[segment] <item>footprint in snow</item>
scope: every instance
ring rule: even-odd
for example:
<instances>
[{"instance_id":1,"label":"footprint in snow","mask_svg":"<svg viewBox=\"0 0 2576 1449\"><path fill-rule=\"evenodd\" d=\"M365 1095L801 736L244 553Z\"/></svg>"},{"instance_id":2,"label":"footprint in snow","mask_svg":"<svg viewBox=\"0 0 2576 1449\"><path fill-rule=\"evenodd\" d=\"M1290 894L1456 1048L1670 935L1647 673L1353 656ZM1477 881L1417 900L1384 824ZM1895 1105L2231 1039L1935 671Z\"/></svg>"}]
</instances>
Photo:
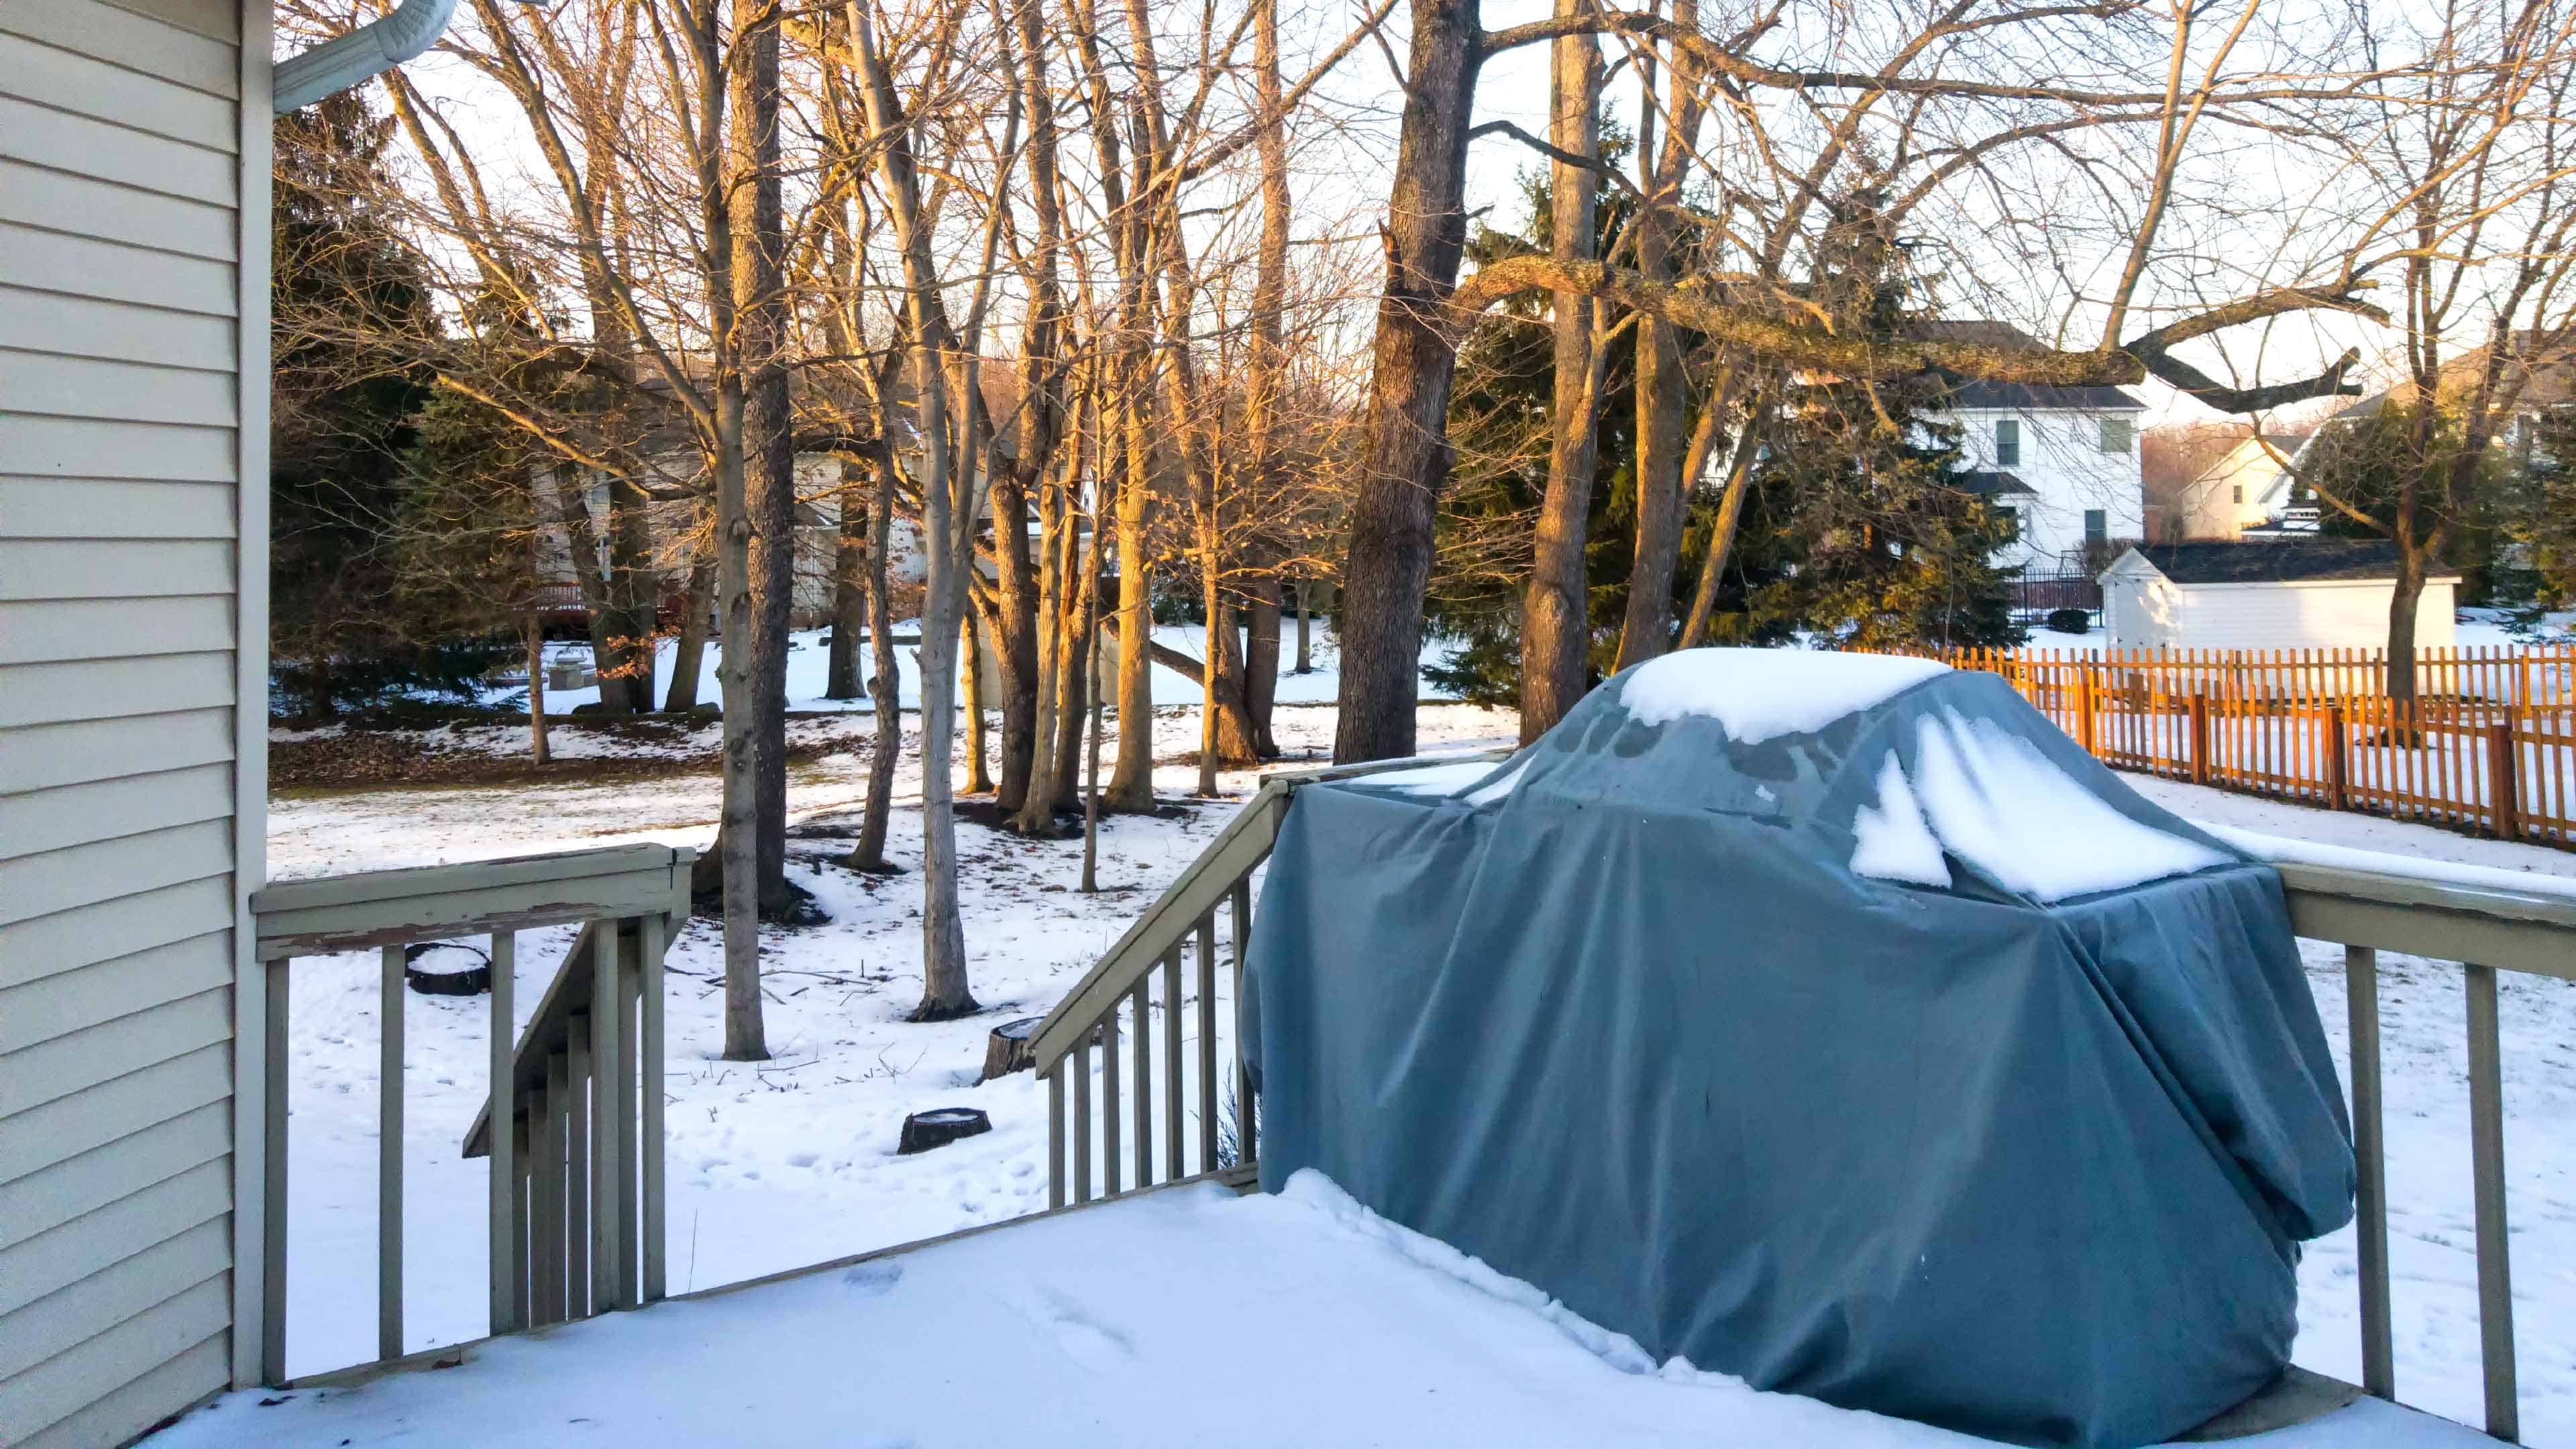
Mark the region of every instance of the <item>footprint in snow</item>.
<instances>
[{"instance_id":1,"label":"footprint in snow","mask_svg":"<svg viewBox=\"0 0 2576 1449\"><path fill-rule=\"evenodd\" d=\"M1015 1306L1041 1328L1050 1331L1066 1355L1085 1367L1105 1371L1134 1359L1134 1344L1127 1335L1090 1317L1077 1303L1050 1290L1040 1289L1034 1296L1021 1299Z\"/></svg>"},{"instance_id":2,"label":"footprint in snow","mask_svg":"<svg viewBox=\"0 0 2576 1449\"><path fill-rule=\"evenodd\" d=\"M881 1297L898 1285L903 1275L902 1265L892 1261L881 1260L853 1265L841 1275L843 1283L852 1289L854 1296L865 1298Z\"/></svg>"}]
</instances>

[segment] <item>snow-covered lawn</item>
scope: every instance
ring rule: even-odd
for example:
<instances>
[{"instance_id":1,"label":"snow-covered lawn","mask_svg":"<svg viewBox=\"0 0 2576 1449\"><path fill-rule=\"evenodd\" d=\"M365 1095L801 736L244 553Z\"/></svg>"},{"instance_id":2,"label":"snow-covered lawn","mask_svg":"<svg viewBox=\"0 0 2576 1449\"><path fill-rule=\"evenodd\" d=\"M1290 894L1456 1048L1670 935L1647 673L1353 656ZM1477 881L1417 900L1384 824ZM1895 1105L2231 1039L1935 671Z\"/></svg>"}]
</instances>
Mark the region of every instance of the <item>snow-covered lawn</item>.
<instances>
[{"instance_id":1,"label":"snow-covered lawn","mask_svg":"<svg viewBox=\"0 0 2576 1449\"><path fill-rule=\"evenodd\" d=\"M1238 1198L1212 1186L1179 1189L709 1300L666 1304L487 1346L458 1372L398 1374L353 1389L235 1394L186 1417L152 1442L158 1446L472 1444L992 1446L1026 1441L1055 1445L1684 1445L1969 1446L1977 1441L1919 1425L1764 1392L1676 1361L1659 1369L1631 1343L1570 1315L1532 1288L1370 1214L1319 1175L1301 1174L1282 1195ZM2263 1438L2264 1449L2470 1449L2486 1438L2366 1400L2325 1419Z\"/></svg>"},{"instance_id":2,"label":"snow-covered lawn","mask_svg":"<svg viewBox=\"0 0 2576 1449\"><path fill-rule=\"evenodd\" d=\"M967 1442L1036 1421L1122 1443L1159 1392L1181 1392L1180 1426L1226 1424L1230 1437L1565 1442L1672 1437L1806 1438L1811 1405L1605 1373L1527 1311L1490 1303L1436 1274L1360 1273L1386 1237L1314 1202L1235 1206L1197 1200L1083 1215L1090 1226L987 1238L894 1268L774 1289L676 1313L633 1316L487 1352L474 1373L493 1431L580 1416L666 1441L746 1424L782 1440ZM1044 1204L1043 1094L1028 1075L972 1086L992 1024L1045 1011L1222 824L1233 806L1219 802L1174 819L1113 818L1104 829L1101 897L1076 893L1080 849L965 827L967 933L986 1016L930 1028L898 1020L918 996L917 876L867 880L832 866L843 841L796 840L793 870L834 918L828 926L773 936L768 953L770 1064L720 1062L715 933L698 921L674 944L669 1097L672 1289L704 1288L1020 1214ZM2481 1405L2460 986L2455 968L2396 956L2382 962L2398 1385L2406 1401L2474 1423ZM372 1354L376 978L370 957L299 961L294 988L292 1371L309 1374ZM271 819L272 874L306 875L649 839L703 845L713 834L717 782L708 775L637 782L305 794L277 801ZM2501 989L2517 1319L2525 1442L2576 1446L2576 985L2508 976ZM409 1346L417 1350L484 1332L484 1164L458 1159L457 1141L483 1099L484 1001L408 999ZM2270 834L2576 878L2576 856L2130 777L2151 796L2189 816ZM2353 1238L2349 1229L2314 1246L2304 1268L2300 1363L2349 1380L2359 1377ZM348 1419L226 1406L187 1432L283 1432L375 1436L457 1397L445 1374L369 1390ZM847 810L861 800L866 720L800 722L850 741L791 779L798 818ZM985 1107L996 1130L928 1155L892 1155L903 1114L942 1103ZM1441 704L1420 713L1425 752L1510 744L1511 715ZM2310 978L2339 1057L2345 1017L2340 949L2309 943ZM1328 751L1332 711L1292 707L1277 719L1291 756ZM791 1419L751 1366L776 1360L834 1419ZM520 1003L530 1008L571 934L562 930L522 945ZM707 1379L613 1378L685 1346L706 1346ZM894 828L898 858L917 850L908 752ZM1197 721L1183 709L1157 723L1166 757L1195 748ZM1916 1432L1882 1421L1835 1418L1837 1444ZM1309 1393L1317 1381L1348 1382L1355 1433L1334 1431L1337 1395ZM937 1419L935 1407L977 1403L995 1383L1010 1387L979 1419ZM1196 779L1175 757L1158 780L1176 798ZM1284 1305L1277 1314L1226 1309L1226 1293ZM549 1357L573 1342L621 1345L583 1360ZM485 1439L481 1419L431 1437ZM1421 1329L1436 1308L1454 1328Z\"/></svg>"},{"instance_id":3,"label":"snow-covered lawn","mask_svg":"<svg viewBox=\"0 0 2576 1449\"><path fill-rule=\"evenodd\" d=\"M1293 614L1282 619L1278 700L1283 703L1330 704L1338 695L1338 651L1329 622L1320 616L1309 620L1310 670L1294 674L1297 657L1297 625ZM828 700L829 630L820 628L791 634L786 694L791 711L870 711L872 700ZM894 629L902 708L918 709L918 623L901 621ZM1202 686L1158 663L1149 670L1157 706L1195 705L1202 698ZM1197 660L1205 658L1203 624L1158 625L1155 641ZM596 685L583 688L547 691L548 714L569 714L580 705L597 703ZM723 648L712 642L703 656L698 698L704 704L720 700L716 670ZM656 648L656 699L671 679L675 645L667 638ZM550 660L587 665L592 657L587 643L549 644ZM1426 641L1422 653L1425 663L1445 662L1454 646L1433 638ZM493 699L514 695L524 708L523 681L507 690L494 690ZM1425 682L1423 699L1453 698ZM861 669L863 676L872 668L863 651Z\"/></svg>"}]
</instances>

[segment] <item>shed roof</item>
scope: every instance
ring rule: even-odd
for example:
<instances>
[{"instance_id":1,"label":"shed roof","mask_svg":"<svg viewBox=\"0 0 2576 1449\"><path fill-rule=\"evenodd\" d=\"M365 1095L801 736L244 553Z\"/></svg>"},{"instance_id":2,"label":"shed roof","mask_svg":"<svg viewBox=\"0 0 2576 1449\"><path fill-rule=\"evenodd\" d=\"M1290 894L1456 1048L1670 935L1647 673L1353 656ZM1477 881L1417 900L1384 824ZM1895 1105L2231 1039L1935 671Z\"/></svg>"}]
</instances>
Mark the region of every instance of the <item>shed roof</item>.
<instances>
[{"instance_id":1,"label":"shed roof","mask_svg":"<svg viewBox=\"0 0 2576 1449\"><path fill-rule=\"evenodd\" d=\"M2230 542L2141 545L2130 550L2177 585L2392 580L2397 574L2398 555L2395 543L2378 540L2318 539L2294 542ZM2457 581L2457 573L2438 566L2433 579Z\"/></svg>"}]
</instances>

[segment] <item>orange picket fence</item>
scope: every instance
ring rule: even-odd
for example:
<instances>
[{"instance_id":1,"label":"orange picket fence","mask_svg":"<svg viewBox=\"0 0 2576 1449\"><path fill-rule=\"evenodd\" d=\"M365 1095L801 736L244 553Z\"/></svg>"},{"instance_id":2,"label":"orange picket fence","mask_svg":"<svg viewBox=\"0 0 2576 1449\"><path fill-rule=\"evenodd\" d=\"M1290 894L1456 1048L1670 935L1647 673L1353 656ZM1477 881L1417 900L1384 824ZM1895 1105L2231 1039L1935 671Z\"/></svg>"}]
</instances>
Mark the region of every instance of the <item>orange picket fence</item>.
<instances>
[{"instance_id":1,"label":"orange picket fence","mask_svg":"<svg viewBox=\"0 0 2576 1449\"><path fill-rule=\"evenodd\" d=\"M2421 651L2416 664L2416 699L2401 705L2387 695L2383 651L2111 651L1955 650L1934 654L1952 666L1999 674L2095 756L2115 768L2342 810L2355 810L2563 848L2576 848L2576 649L2465 648Z\"/></svg>"}]
</instances>

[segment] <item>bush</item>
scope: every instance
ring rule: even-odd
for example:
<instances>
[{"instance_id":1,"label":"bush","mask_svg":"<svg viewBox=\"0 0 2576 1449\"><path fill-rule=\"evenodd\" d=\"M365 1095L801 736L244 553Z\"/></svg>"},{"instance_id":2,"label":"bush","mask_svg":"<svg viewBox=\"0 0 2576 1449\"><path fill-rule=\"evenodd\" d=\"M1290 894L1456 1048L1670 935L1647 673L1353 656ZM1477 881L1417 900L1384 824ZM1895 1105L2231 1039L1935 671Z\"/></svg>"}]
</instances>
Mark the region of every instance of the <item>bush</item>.
<instances>
[{"instance_id":1,"label":"bush","mask_svg":"<svg viewBox=\"0 0 2576 1449\"><path fill-rule=\"evenodd\" d=\"M2091 626L2091 617L2089 611L2078 608L2062 608L2050 611L2046 618L2046 626L2053 632L2071 635L2083 635L2089 633Z\"/></svg>"}]
</instances>

